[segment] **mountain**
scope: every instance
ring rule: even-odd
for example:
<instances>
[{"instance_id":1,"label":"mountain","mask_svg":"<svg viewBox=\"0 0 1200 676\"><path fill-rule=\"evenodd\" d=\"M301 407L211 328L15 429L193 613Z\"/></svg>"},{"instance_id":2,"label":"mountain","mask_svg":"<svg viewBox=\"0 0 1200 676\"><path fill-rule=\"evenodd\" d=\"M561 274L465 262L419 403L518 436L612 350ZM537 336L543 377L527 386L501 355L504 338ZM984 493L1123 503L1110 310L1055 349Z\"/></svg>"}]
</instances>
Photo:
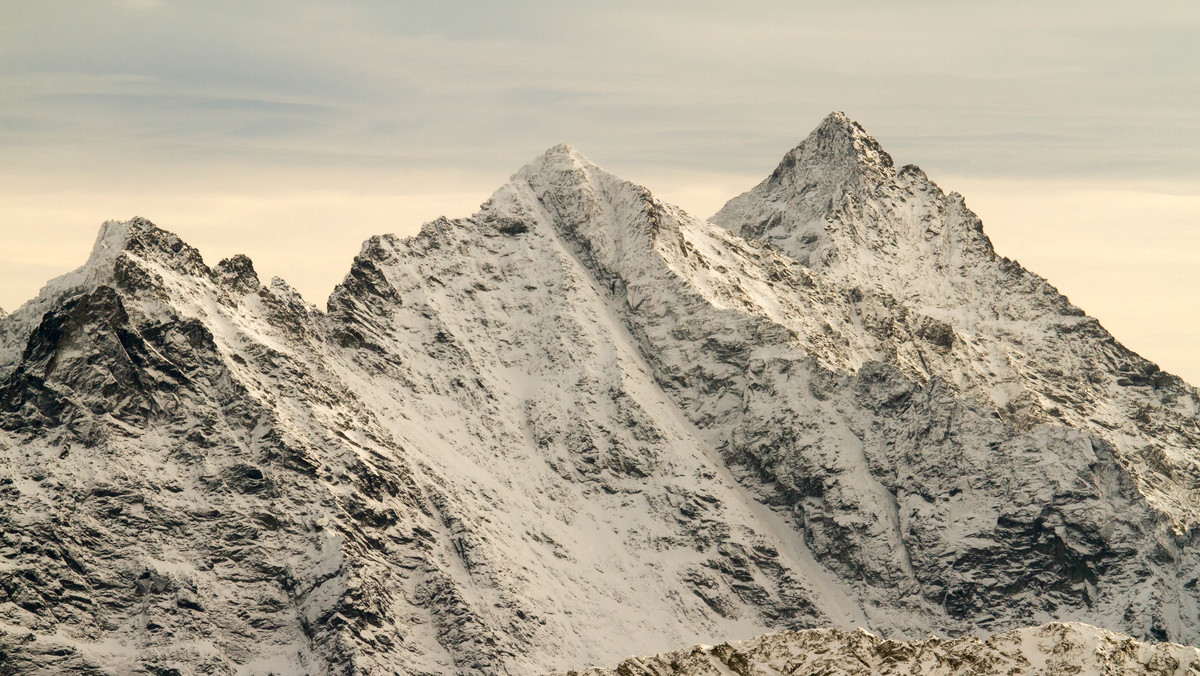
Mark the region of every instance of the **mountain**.
<instances>
[{"instance_id":1,"label":"mountain","mask_svg":"<svg viewBox=\"0 0 1200 676\"><path fill-rule=\"evenodd\" d=\"M244 255L209 266L194 248L144 219L104 224L88 262L0 321L0 667L19 673L462 674L546 673L785 629L862 627L893 638L1000 631L1053 620L1082 621L1143 639L1200 643L1196 528L1198 391L1133 355L1041 279L993 253L975 215L913 168L893 169L891 159L858 125L834 113L788 156L770 178L705 222L602 170L568 146L556 146L522 169L470 218L432 221L412 238L369 239L322 311L278 279L264 286Z\"/></svg>"},{"instance_id":2,"label":"mountain","mask_svg":"<svg viewBox=\"0 0 1200 676\"><path fill-rule=\"evenodd\" d=\"M1044 280L996 253L980 222L957 193L945 194L912 164L895 170L892 159L858 124L835 112L781 162L771 176L747 193L731 201L711 220L744 237L764 241L843 287L862 290L867 305L896 303L917 340L894 338L895 320L879 332L868 325L863 347L836 366L853 369L861 362L882 358L892 361L911 379L942 379L958 392L994 408L1013 426L1024 430L1045 422L1065 425L1101 437L1113 445L1149 502L1174 518L1176 532L1190 531L1200 513L1195 449L1200 445L1195 389L1120 345L1100 326ZM906 343L923 341L937 349L904 354Z\"/></svg>"},{"instance_id":3,"label":"mountain","mask_svg":"<svg viewBox=\"0 0 1200 676\"><path fill-rule=\"evenodd\" d=\"M821 674L831 676L873 676L877 674L943 676L968 673L1019 676L1039 674L1078 674L1082 676L1118 676L1130 674L1186 675L1200 673L1200 650L1173 644L1147 644L1088 625L1053 623L1037 627L1004 632L982 639L970 636L947 641L936 638L906 642L883 639L861 630L817 629L778 632L743 642L723 643L717 646L701 646L649 658L633 658L623 661L617 670L594 669L568 672L568 676L723 676L729 674Z\"/></svg>"}]
</instances>

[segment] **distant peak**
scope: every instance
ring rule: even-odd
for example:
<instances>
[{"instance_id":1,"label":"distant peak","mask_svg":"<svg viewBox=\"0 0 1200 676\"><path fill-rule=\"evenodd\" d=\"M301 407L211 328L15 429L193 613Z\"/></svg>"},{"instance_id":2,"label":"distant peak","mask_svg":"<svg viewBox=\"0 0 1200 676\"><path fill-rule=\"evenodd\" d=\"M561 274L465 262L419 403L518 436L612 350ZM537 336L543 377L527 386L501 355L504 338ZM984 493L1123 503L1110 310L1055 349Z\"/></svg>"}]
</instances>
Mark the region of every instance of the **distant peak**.
<instances>
[{"instance_id":1,"label":"distant peak","mask_svg":"<svg viewBox=\"0 0 1200 676\"><path fill-rule=\"evenodd\" d=\"M547 156L558 155L564 155L579 158L586 159L576 148L566 143L559 143L548 149L543 155Z\"/></svg>"},{"instance_id":2,"label":"distant peak","mask_svg":"<svg viewBox=\"0 0 1200 676\"><path fill-rule=\"evenodd\" d=\"M833 111L826 116L810 134L810 138L813 134L838 134L853 138L868 139L873 142L874 140L861 124L841 111Z\"/></svg>"},{"instance_id":3,"label":"distant peak","mask_svg":"<svg viewBox=\"0 0 1200 676\"><path fill-rule=\"evenodd\" d=\"M175 234L160 228L146 218L136 216L127 221L106 221L101 227L87 264L91 266L102 265L115 259L124 252L144 258L153 259L179 272L208 275L209 271L199 252Z\"/></svg>"},{"instance_id":4,"label":"distant peak","mask_svg":"<svg viewBox=\"0 0 1200 676\"><path fill-rule=\"evenodd\" d=\"M861 125L841 111L832 111L826 116L818 126L817 129L828 128L842 129L849 133L858 133L867 134Z\"/></svg>"},{"instance_id":5,"label":"distant peak","mask_svg":"<svg viewBox=\"0 0 1200 676\"><path fill-rule=\"evenodd\" d=\"M527 178L541 174L590 169L597 166L575 148L565 143L560 143L548 149L537 158L519 170L515 177Z\"/></svg>"},{"instance_id":6,"label":"distant peak","mask_svg":"<svg viewBox=\"0 0 1200 676\"><path fill-rule=\"evenodd\" d=\"M891 172L893 165L892 158L862 126L842 112L836 110L827 115L813 131L797 146L787 154L773 175L772 179L784 179L787 174L796 172L825 174L841 179L849 178L851 174L865 174L880 177Z\"/></svg>"},{"instance_id":7,"label":"distant peak","mask_svg":"<svg viewBox=\"0 0 1200 676\"><path fill-rule=\"evenodd\" d=\"M769 203L794 203L799 212L793 216L802 221L817 221L835 207L846 193L870 188L896 177L892 158L862 126L842 112L834 111L826 116L796 147L786 153L772 173L751 191L733 199L713 217L714 221L746 236L759 237L774 226L766 223L740 224L747 209L758 212L761 208L748 206L763 200Z\"/></svg>"},{"instance_id":8,"label":"distant peak","mask_svg":"<svg viewBox=\"0 0 1200 676\"><path fill-rule=\"evenodd\" d=\"M89 263L102 261L114 257L126 249L131 238L136 235L154 231L158 229L152 222L140 216L136 216L127 221L108 220L102 224L96 239L89 259Z\"/></svg>"},{"instance_id":9,"label":"distant peak","mask_svg":"<svg viewBox=\"0 0 1200 676\"><path fill-rule=\"evenodd\" d=\"M214 279L218 284L239 294L244 294L257 291L261 286L259 279L250 258L242 254L237 254L219 262L213 272Z\"/></svg>"},{"instance_id":10,"label":"distant peak","mask_svg":"<svg viewBox=\"0 0 1200 676\"><path fill-rule=\"evenodd\" d=\"M732 199L710 220L745 237L768 240L785 249L795 259L807 265L822 265L833 252L832 243L825 227L826 218L843 205L846 194L870 195L882 186L894 181L898 176L891 157L861 125L841 111L829 113L796 147L787 152L771 174L750 191ZM920 171L913 167L905 170L905 174Z\"/></svg>"}]
</instances>

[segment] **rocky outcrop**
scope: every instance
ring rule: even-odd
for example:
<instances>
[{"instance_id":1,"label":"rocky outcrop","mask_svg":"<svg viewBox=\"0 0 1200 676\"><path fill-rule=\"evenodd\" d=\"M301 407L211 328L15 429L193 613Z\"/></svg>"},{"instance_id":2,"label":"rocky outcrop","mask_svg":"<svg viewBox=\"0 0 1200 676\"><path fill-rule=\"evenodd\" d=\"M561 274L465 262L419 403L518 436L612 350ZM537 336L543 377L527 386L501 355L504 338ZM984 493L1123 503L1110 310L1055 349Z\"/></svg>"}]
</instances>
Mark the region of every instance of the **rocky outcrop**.
<instances>
[{"instance_id":1,"label":"rocky outcrop","mask_svg":"<svg viewBox=\"0 0 1200 676\"><path fill-rule=\"evenodd\" d=\"M1200 650L1173 644L1147 644L1087 625L1051 623L1038 627L995 634L984 639L971 637L952 640L933 639L905 642L884 639L866 632L824 629L777 633L746 641L694 648L653 657L629 658L614 670L594 669L567 672L568 676L710 676L762 674L825 674L831 676L874 675L878 674L939 676L957 674L1022 676L1044 674L1076 674L1080 676L1181 676L1200 673Z\"/></svg>"},{"instance_id":2,"label":"rocky outcrop","mask_svg":"<svg viewBox=\"0 0 1200 676\"><path fill-rule=\"evenodd\" d=\"M239 254L219 262L213 273L214 281L219 285L229 290L232 294L243 295L256 292L261 288L261 284L250 259L246 255Z\"/></svg>"}]
</instances>

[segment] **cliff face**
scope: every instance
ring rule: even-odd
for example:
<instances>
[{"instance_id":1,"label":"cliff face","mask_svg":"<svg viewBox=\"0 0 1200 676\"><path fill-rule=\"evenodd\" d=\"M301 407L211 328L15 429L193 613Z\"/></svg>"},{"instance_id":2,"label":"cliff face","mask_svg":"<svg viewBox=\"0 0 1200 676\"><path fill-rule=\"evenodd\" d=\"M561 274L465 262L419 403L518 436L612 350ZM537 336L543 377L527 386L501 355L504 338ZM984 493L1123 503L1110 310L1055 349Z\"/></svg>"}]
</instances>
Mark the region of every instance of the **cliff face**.
<instances>
[{"instance_id":1,"label":"cliff face","mask_svg":"<svg viewBox=\"0 0 1200 676\"><path fill-rule=\"evenodd\" d=\"M1125 350L1042 280L996 254L960 197L945 195L916 168L899 169L861 128L835 113L787 157L772 177L704 223L558 146L521 170L469 219L433 221L414 238L372 237L321 312L277 279L264 287L245 256L208 266L194 249L144 219L105 224L90 261L0 321L0 661L22 673L540 673L782 629L859 626L896 638L1005 629L1051 620L1085 621L1145 639L1197 642L1196 391Z\"/></svg>"}]
</instances>

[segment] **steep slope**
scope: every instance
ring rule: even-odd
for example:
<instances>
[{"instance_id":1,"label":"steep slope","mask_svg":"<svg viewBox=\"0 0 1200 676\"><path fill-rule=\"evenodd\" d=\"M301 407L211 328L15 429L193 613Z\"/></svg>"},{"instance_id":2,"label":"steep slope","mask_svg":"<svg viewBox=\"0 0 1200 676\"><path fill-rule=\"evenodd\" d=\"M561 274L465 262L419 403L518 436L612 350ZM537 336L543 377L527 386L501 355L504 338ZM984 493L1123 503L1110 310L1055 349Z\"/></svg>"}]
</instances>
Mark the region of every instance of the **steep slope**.
<instances>
[{"instance_id":1,"label":"steep slope","mask_svg":"<svg viewBox=\"0 0 1200 676\"><path fill-rule=\"evenodd\" d=\"M338 497L316 478L316 470L347 472L352 452L324 427L299 428L295 419L329 416L337 406L338 393L307 360L313 311L283 284L263 288L244 259L231 259L210 270L195 250L145 220L105 224L88 265L56 282L5 321L10 334L27 335L16 363L0 389L4 558L0 573L4 653L16 673L235 673L326 672L352 654L334 621L341 602L353 593L353 573L345 566L348 533L336 527ZM274 391L298 387L306 409L299 415ZM394 467L388 482L402 484L405 473ZM314 442L324 446L320 461L311 455Z\"/></svg>"},{"instance_id":2,"label":"steep slope","mask_svg":"<svg viewBox=\"0 0 1200 676\"><path fill-rule=\"evenodd\" d=\"M470 221L434 224L404 246L418 252L389 273L397 285L415 276L426 289L400 286L375 278L377 257L389 257L390 237L366 244L325 319L278 282L261 288L250 264L242 257L208 268L194 250L144 220L106 224L84 268L49 286L5 325L14 335L45 309L4 383L5 658L22 670L132 673L192 669L219 673L517 673L616 658L631 646L652 651L729 632L752 634L780 625L864 623L840 585L758 510L656 387L620 326L605 317L606 308L585 270L551 240L531 252L529 235L518 239ZM526 256L513 262L503 285L485 254ZM641 626L641 631L619 643L596 639L613 626ZM480 255L464 258L435 255L440 248Z\"/></svg>"},{"instance_id":3,"label":"steep slope","mask_svg":"<svg viewBox=\"0 0 1200 676\"><path fill-rule=\"evenodd\" d=\"M834 112L781 161L775 172L752 190L730 201L711 221L745 237L764 241L858 296L881 297L898 305L893 314L925 343L918 360L889 358L915 379L939 378L978 401L995 408L1009 422L1024 429L1045 421L1084 430L1110 442L1150 503L1174 518L1176 531L1187 532L1200 516L1200 428L1196 422L1200 401L1196 390L1125 348L1044 280L1009 259L997 256L978 219L957 193L945 194L915 165L895 169L891 157L858 124ZM887 358L894 339L889 326L875 332L859 359ZM849 315L860 311L856 302L844 308Z\"/></svg>"},{"instance_id":4,"label":"steep slope","mask_svg":"<svg viewBox=\"0 0 1200 676\"><path fill-rule=\"evenodd\" d=\"M573 154L561 147L525 170L471 219L433 222L410 240L382 237L368 241L347 280L329 300L335 338L353 357L347 369L367 374L373 399L402 402L407 411L393 430L423 450L422 464L444 479L449 498L439 507L476 583L466 592L473 608L487 610L478 623L519 658L532 659L509 634L493 631L497 618L525 628L543 655L598 654L589 642L619 626L633 628L626 641L662 644L727 628L738 633L768 626L858 621L861 614L842 589L760 511L659 388L636 345L612 309L610 284L596 280L565 245L551 222L536 213L528 182ZM617 195L610 207L632 226L641 204ZM636 187L608 178L613 189L636 195Z\"/></svg>"},{"instance_id":5,"label":"steep slope","mask_svg":"<svg viewBox=\"0 0 1200 676\"><path fill-rule=\"evenodd\" d=\"M1080 676L1184 676L1200 673L1200 650L1172 644L1149 645L1086 624L1053 624L996 634L981 640L975 637L944 641L935 638L911 642L885 640L865 632L823 629L776 633L744 642L724 643L715 647L703 646L648 658L630 658L615 670L595 669L567 673L572 676L722 676L732 674L780 675L785 674L824 674L830 676L921 674L927 676L966 674L981 676L1016 676L1048 674L1076 674Z\"/></svg>"},{"instance_id":6,"label":"steep slope","mask_svg":"<svg viewBox=\"0 0 1200 676\"><path fill-rule=\"evenodd\" d=\"M414 238L372 237L322 313L277 280L263 287L245 256L207 266L196 250L145 220L105 224L88 263L0 322L0 633L0 657L20 670L45 673L539 673L783 628L861 626L898 637L1004 628L1057 619L1082 620L1142 637L1198 642L1195 532L1170 502L1149 502L1119 443L1085 426L998 415L992 403L954 379L932 373L948 322L908 310L908 301L687 215L559 145L521 170L469 219L433 221Z\"/></svg>"},{"instance_id":7,"label":"steep slope","mask_svg":"<svg viewBox=\"0 0 1200 676\"><path fill-rule=\"evenodd\" d=\"M1015 622L1067 616L1125 628L1139 636L1192 636L1195 556L1190 537L1171 532L1172 520L1149 509L1103 440L1062 426L1015 427L939 380L915 381L885 362L854 362L868 335L868 313L844 313L848 292L773 251L746 242L655 201L644 190L616 180L567 149L555 149L484 207L510 222L546 221L605 286L661 385L750 490L777 507L821 562L855 587L872 626L909 632L1013 626ZM891 310L886 299L877 302L877 316ZM897 351L917 349L910 337Z\"/></svg>"}]
</instances>

